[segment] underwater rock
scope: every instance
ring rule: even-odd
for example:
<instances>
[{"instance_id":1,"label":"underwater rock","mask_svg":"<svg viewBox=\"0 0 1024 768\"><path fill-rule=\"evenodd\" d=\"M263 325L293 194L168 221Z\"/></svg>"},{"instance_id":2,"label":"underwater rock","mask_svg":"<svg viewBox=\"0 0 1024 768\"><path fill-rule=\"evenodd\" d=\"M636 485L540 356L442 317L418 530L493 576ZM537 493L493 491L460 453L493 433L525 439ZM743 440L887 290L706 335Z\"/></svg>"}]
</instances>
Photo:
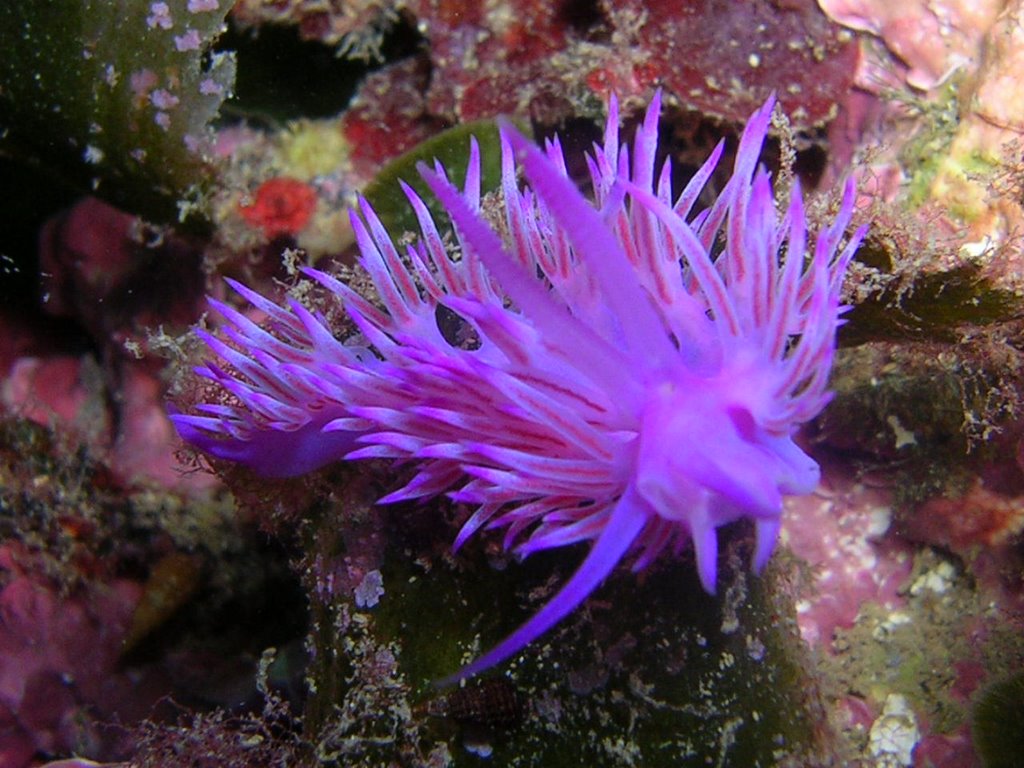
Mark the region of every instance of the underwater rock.
<instances>
[{"instance_id":1,"label":"underwater rock","mask_svg":"<svg viewBox=\"0 0 1024 768\"><path fill-rule=\"evenodd\" d=\"M614 4L616 17L642 19L635 33L648 66L685 107L729 121L739 120L770 93L777 92L779 102L797 131L831 122L850 89L860 53L854 37L828 20L812 0L798 0L782 3L760 0L737 5L692 0L683 4L661 0L633 0Z\"/></svg>"},{"instance_id":2,"label":"underwater rock","mask_svg":"<svg viewBox=\"0 0 1024 768\"><path fill-rule=\"evenodd\" d=\"M577 614L480 685L489 690L513 691L524 712L513 721L472 693L464 704L437 697L430 684L508 633L541 605L575 564L573 553L538 554L521 563L510 562L492 546L467 545L456 560L447 552L451 527L432 508L396 507L382 517L371 510L374 489L363 481L364 491L341 494L312 518L303 537L310 553L305 573L313 604L314 661L308 675L317 682L305 716L321 758L327 765L376 766L392 761L418 766L443 745L453 766L475 766L483 744L498 764L621 766L624 762L653 767L719 760L738 765L776 765L788 759L799 765L823 765L844 748L835 743L815 681L806 675L794 614L773 566L762 580L743 572L749 543L738 529L724 550L720 597L708 596L688 562L653 568L638 586L630 573L614 574ZM359 553L348 530L371 517L386 544L379 562L386 592L375 607L359 608L350 590L333 588L345 561ZM438 718L439 709L457 707L456 715Z\"/></svg>"},{"instance_id":3,"label":"underwater rock","mask_svg":"<svg viewBox=\"0 0 1024 768\"><path fill-rule=\"evenodd\" d=\"M49 220L41 231L39 261L42 312L48 317L30 317L21 326L18 343L0 373L3 408L45 425L58 424L96 452L109 456L112 470L126 485L141 479L199 492L213 485L209 476L183 476L173 455L177 444L161 400L165 389L160 376L161 361L153 351L165 338L149 329L185 325L197 315L203 281L198 269L200 254L192 242L151 226L90 196ZM0 322L13 331L17 322L5 316ZM167 285L175 285L173 295L167 292Z\"/></svg>"},{"instance_id":4,"label":"underwater rock","mask_svg":"<svg viewBox=\"0 0 1024 768\"><path fill-rule=\"evenodd\" d=\"M647 97L657 82L682 106L732 122L741 121L774 90L798 128L828 122L852 81L858 51L850 36L825 17L811 0L786 3L752 2L735 8L701 0L677 3L648 0L597 4L591 8L559 7L546 3L531 3L523 14L483 14L477 5L427 0L409 4L420 20L437 76L432 80L428 99L431 112L464 120L504 114L526 115L550 124L575 111L565 93L605 97L610 90L622 97Z\"/></svg>"},{"instance_id":5,"label":"underwater rock","mask_svg":"<svg viewBox=\"0 0 1024 768\"><path fill-rule=\"evenodd\" d=\"M415 57L386 66L365 79L341 119L341 128L351 149L351 158L355 171L364 178L371 180L386 162L412 149L444 128L445 122L427 113L425 92L431 77L429 62L424 57Z\"/></svg>"},{"instance_id":6,"label":"underwater rock","mask_svg":"<svg viewBox=\"0 0 1024 768\"><path fill-rule=\"evenodd\" d=\"M303 39L319 41L335 48L338 56L366 60L380 59L383 36L398 19L398 11L404 3L400 0L348 0L344 2L325 3L321 0L295 0L269 3L262 0L237 0L232 7L232 18L242 29L257 28L263 25L295 25Z\"/></svg>"},{"instance_id":7,"label":"underwater rock","mask_svg":"<svg viewBox=\"0 0 1024 768\"><path fill-rule=\"evenodd\" d=\"M611 92L628 104L649 100L656 86L663 89L667 103L723 121L740 123L774 91L798 131L829 122L847 95L857 68L858 47L849 33L827 19L811 0L782 4L758 1L726 13L719 4L696 0L680 4L638 0L621 3L557 4L533 2L517 6L517 12L488 12L477 3L419 0L402 4L402 10L425 40L423 55L390 64L368 78L345 120L355 156L367 155L381 162L409 149L442 127L503 115L553 126L575 117L597 117ZM313 5L300 1L275 5L274 14L289 16ZM328 14L343 24L354 22L357 15L338 10Z\"/></svg>"},{"instance_id":8,"label":"underwater rock","mask_svg":"<svg viewBox=\"0 0 1024 768\"><path fill-rule=\"evenodd\" d=\"M904 0L897 5L883 0L818 0L819 5L830 18L843 25L878 37L905 67L904 78L909 86L926 91L936 87L958 69L975 65L982 56L982 40L1005 4L1003 0L956 0L939 4L921 0Z\"/></svg>"},{"instance_id":9,"label":"underwater rock","mask_svg":"<svg viewBox=\"0 0 1024 768\"><path fill-rule=\"evenodd\" d=\"M234 85L234 62L230 53L210 51L213 41L220 35L231 3L226 0L142 0L113 4L100 0L65 0L49 3L5 3L0 10L0 35L6 52L0 64L0 122L4 127L2 146L20 160L36 164L46 172L68 179L152 220L168 222L184 218L189 209L178 207L181 200L199 201L202 186L211 179L207 146L211 136L209 125Z\"/></svg>"},{"instance_id":10,"label":"underwater rock","mask_svg":"<svg viewBox=\"0 0 1024 768\"><path fill-rule=\"evenodd\" d=\"M146 680L117 670L122 644L141 593L140 585L128 579L99 580L67 596L44 571L45 561L11 541L0 548L0 681L1 764L14 768L28 767L36 754L76 753L101 759L116 754L116 733L110 733L103 723L115 715L129 720L143 716L157 699Z\"/></svg>"}]
</instances>

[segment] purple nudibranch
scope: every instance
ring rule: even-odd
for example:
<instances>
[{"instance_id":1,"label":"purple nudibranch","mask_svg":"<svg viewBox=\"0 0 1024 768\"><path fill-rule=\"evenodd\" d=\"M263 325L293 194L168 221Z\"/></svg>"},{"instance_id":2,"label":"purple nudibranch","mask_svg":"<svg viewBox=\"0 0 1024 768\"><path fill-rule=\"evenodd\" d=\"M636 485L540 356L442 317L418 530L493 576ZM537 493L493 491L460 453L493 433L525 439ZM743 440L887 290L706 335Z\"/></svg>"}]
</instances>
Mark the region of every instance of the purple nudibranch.
<instances>
[{"instance_id":1,"label":"purple nudibranch","mask_svg":"<svg viewBox=\"0 0 1024 768\"><path fill-rule=\"evenodd\" d=\"M503 240L480 211L480 161L475 141L462 190L455 186L439 163L418 169L455 224L456 257L450 254L426 206L411 188L403 186L423 235L402 254L365 199L351 215L363 267L374 281L384 310L328 274L309 268L304 273L337 296L369 346L347 345L335 338L325 319L292 300L285 309L232 280L231 287L268 316L262 328L226 304L210 300L223 319L222 338L203 333L207 346L220 360L195 369L233 396L172 417L182 438L212 455L239 462L266 476L294 476L341 459L386 458L417 461L418 472L407 485L382 497L382 504L444 495L476 509L455 538L455 549L480 528L504 528L504 545L521 555L593 539L588 556L556 595L520 628L442 684L470 677L520 651L577 607L630 551L637 572L667 551L677 554L692 540L700 582L708 592L716 591L717 528L742 518L752 519L756 532L753 568L760 572L777 542L784 495L809 493L819 481L819 467L793 440L797 428L822 411L841 315L840 284L864 229L843 240L854 209L854 185L848 182L836 220L816 234L811 252L801 192L794 183L787 211L779 215L768 172L757 162L775 104L772 98L752 115L739 141L732 177L709 208L693 210L721 155L721 142L674 201L668 161L655 167L660 96L655 96L630 147L619 142L617 102L611 101L603 142L587 160L593 187L592 202L569 180L557 139L541 150L507 125L502 131ZM438 325L441 306L472 328L479 342L466 349L448 342ZM528 182L522 189L516 182L517 164Z\"/></svg>"}]
</instances>

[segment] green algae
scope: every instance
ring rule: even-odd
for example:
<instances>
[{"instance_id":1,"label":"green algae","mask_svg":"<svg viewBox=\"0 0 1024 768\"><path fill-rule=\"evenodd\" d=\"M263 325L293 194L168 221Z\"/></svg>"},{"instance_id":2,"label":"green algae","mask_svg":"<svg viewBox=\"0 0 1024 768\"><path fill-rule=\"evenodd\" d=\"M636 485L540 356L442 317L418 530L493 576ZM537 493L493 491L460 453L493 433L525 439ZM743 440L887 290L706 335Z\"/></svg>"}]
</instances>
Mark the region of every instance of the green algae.
<instances>
[{"instance_id":1,"label":"green algae","mask_svg":"<svg viewBox=\"0 0 1024 768\"><path fill-rule=\"evenodd\" d=\"M907 203L912 208L918 208L931 198L932 186L947 160L948 154L960 123L960 92L962 87L961 78L954 76L946 81L941 88L933 92L931 100L909 98L904 95L892 94L893 98L902 102L904 109L919 116L922 129L905 143L899 154L899 164L909 175L906 187Z\"/></svg>"},{"instance_id":2,"label":"green algae","mask_svg":"<svg viewBox=\"0 0 1024 768\"><path fill-rule=\"evenodd\" d=\"M210 53L211 42L220 34L232 3L227 0L135 0L115 3L98 0L56 0L52 2L13 2L0 5L0 39L5 47L0 62L0 151L74 187L93 192L117 205L157 221L173 222L186 215L202 196L202 188L211 178L210 163L203 150L210 138L208 126L234 85L234 60L230 53Z\"/></svg>"},{"instance_id":3,"label":"green algae","mask_svg":"<svg viewBox=\"0 0 1024 768\"><path fill-rule=\"evenodd\" d=\"M676 766L683 764L766 766L785 764L813 765L828 762L827 724L815 686L805 672L792 607L781 594L779 576L771 570L763 579L748 574L746 539L736 530L726 536L718 597L703 593L689 557L669 559L638 576L620 567L590 599L561 624L508 662L484 675L507 679L526 706L522 723L509 729L453 722L428 714L432 700L447 694L431 685L494 645L536 611L569 576L583 554L582 550L541 552L520 563L499 552L485 534L454 556L448 552L451 527L430 508L397 508L390 514L381 569L385 593L376 607L360 609L348 593L314 600L312 694L306 714L307 736L328 764L366 766L391 764L473 766L480 761L462 742L487 743L495 764L511 766ZM311 526L307 535L320 573L359 554L341 544L352 509L326 514Z\"/></svg>"},{"instance_id":4,"label":"green algae","mask_svg":"<svg viewBox=\"0 0 1024 768\"><path fill-rule=\"evenodd\" d=\"M416 168L421 161L431 167L436 159L446 170L449 179L461 187L468 167L470 139L474 136L480 148L481 193L497 190L501 180L501 155L498 123L493 120L479 120L456 126L433 136L387 164L364 190L363 194L371 204L387 230L394 236L407 232L419 232L417 221L398 182L403 181L413 188L424 201L442 231L448 215L436 200Z\"/></svg>"},{"instance_id":5,"label":"green algae","mask_svg":"<svg viewBox=\"0 0 1024 768\"><path fill-rule=\"evenodd\" d=\"M846 317L848 321L839 332L841 346L851 346L868 341L897 341L902 340L952 342L960 339L965 325L986 326L1003 322L1024 312L1021 298L1012 291L996 286L984 273L981 262L965 262L949 269L938 271L918 271L909 278L887 280L894 272L894 262L901 257L895 245L881 238L869 237L858 251L857 260L881 274L880 287L858 302Z\"/></svg>"}]
</instances>

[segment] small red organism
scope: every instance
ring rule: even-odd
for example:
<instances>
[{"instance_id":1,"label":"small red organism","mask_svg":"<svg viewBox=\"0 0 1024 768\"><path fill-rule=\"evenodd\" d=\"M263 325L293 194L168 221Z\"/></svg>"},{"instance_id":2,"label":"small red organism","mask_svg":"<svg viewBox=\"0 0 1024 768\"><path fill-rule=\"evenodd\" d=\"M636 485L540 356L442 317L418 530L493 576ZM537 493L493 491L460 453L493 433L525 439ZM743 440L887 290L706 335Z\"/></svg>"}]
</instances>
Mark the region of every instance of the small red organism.
<instances>
[{"instance_id":1,"label":"small red organism","mask_svg":"<svg viewBox=\"0 0 1024 768\"><path fill-rule=\"evenodd\" d=\"M309 184L293 178L285 177L276 177L263 182L257 190L252 204L238 207L240 214L251 225L261 229L269 239L282 235L294 235L306 227L315 209L317 198L316 192Z\"/></svg>"}]
</instances>

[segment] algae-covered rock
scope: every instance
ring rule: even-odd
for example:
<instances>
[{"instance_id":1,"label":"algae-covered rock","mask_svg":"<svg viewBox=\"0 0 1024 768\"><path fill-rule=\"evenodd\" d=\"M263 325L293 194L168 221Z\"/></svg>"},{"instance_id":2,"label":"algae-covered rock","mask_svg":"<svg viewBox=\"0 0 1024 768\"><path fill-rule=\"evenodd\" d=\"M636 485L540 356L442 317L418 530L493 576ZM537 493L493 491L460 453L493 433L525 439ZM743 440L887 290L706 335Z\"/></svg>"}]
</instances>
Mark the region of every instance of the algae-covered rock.
<instances>
[{"instance_id":1,"label":"algae-covered rock","mask_svg":"<svg viewBox=\"0 0 1024 768\"><path fill-rule=\"evenodd\" d=\"M313 596L311 699L307 709L306 732L327 764L351 766L406 765L478 766L481 753L503 766L668 766L708 764L756 766L823 764L831 747L816 688L801 668L794 616L778 591L779 575L751 576L745 530L735 529L720 561L722 584L716 598L702 591L691 558L670 559L640 575L621 568L578 611L511 661L456 690L437 691L432 684L494 645L548 600L571 573L583 551L539 553L520 564L484 537L453 556L449 551L451 528L437 509L371 507L373 494L348 491L308 529L310 591ZM362 583L370 564L377 565L370 601ZM375 550L376 562L366 561L366 547Z\"/></svg>"},{"instance_id":2,"label":"algae-covered rock","mask_svg":"<svg viewBox=\"0 0 1024 768\"><path fill-rule=\"evenodd\" d=\"M926 241L920 232L899 230L891 223L889 232L880 224L873 223L873 230L858 252L853 278L848 287L853 308L847 316L849 323L840 331L840 346L849 346L867 341L930 341L948 343L960 340L966 328L991 326L1021 316L1024 310L1020 295L1009 287L1005 279L996 280L986 262L993 254L974 259L962 252L957 254L948 243Z\"/></svg>"},{"instance_id":3,"label":"algae-covered rock","mask_svg":"<svg viewBox=\"0 0 1024 768\"><path fill-rule=\"evenodd\" d=\"M970 487L973 471L1007 460L1007 439L1016 433L1017 406L1024 367L1024 355L1006 338L1013 327L1008 325L1004 334L966 333L959 344L892 342L876 342L838 350L831 378L834 399L814 424L816 442L875 464L889 462L898 475L897 496L901 503L918 503L937 494L959 497Z\"/></svg>"},{"instance_id":4,"label":"algae-covered rock","mask_svg":"<svg viewBox=\"0 0 1024 768\"><path fill-rule=\"evenodd\" d=\"M13 158L33 164L62 181L93 190L123 208L155 220L174 221L182 214L181 200L197 200L208 174L205 155L209 123L232 90L235 66L231 53L210 53L211 42L222 32L231 0L55 0L51 2L17 0L0 5L0 37L4 52L0 60L0 150Z\"/></svg>"},{"instance_id":5,"label":"algae-covered rock","mask_svg":"<svg viewBox=\"0 0 1024 768\"><path fill-rule=\"evenodd\" d=\"M947 347L939 345L910 345L875 343L839 350L830 380L835 400L816 422L819 433L831 447L891 459L944 452L961 457L967 452L967 435L963 432L965 408L969 407L965 373Z\"/></svg>"}]
</instances>

